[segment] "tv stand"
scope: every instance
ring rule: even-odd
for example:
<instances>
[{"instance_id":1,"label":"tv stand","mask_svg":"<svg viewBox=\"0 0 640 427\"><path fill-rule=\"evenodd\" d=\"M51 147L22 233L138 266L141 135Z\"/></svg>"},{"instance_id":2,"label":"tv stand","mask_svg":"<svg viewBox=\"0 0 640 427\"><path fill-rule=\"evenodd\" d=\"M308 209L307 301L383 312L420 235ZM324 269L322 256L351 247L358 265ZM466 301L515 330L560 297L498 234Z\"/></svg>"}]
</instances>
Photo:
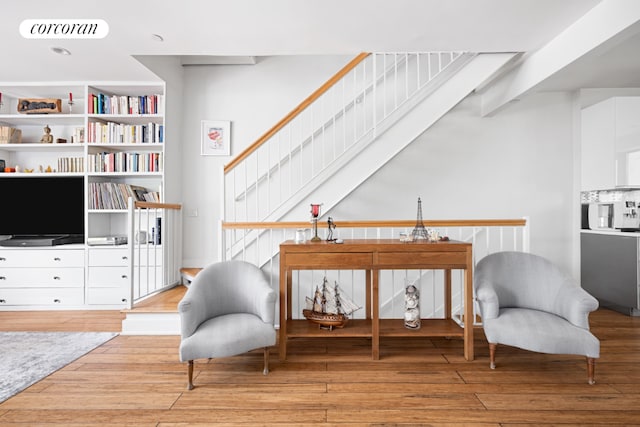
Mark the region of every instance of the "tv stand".
<instances>
[{"instance_id":1,"label":"tv stand","mask_svg":"<svg viewBox=\"0 0 640 427\"><path fill-rule=\"evenodd\" d=\"M16 235L8 239L0 241L0 246L13 247L28 247L51 246L76 243L84 243L84 235Z\"/></svg>"}]
</instances>

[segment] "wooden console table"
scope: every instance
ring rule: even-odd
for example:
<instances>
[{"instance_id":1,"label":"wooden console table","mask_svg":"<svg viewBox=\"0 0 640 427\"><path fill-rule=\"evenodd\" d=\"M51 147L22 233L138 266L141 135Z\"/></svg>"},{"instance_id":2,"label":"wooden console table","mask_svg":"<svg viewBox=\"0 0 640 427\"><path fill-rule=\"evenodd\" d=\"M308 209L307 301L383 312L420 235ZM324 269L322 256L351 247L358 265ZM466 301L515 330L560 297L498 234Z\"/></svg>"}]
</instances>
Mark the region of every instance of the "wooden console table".
<instances>
[{"instance_id":1,"label":"wooden console table","mask_svg":"<svg viewBox=\"0 0 640 427\"><path fill-rule=\"evenodd\" d=\"M473 330L472 267L472 244L454 241L438 242L421 241L405 243L390 239L361 239L357 240L346 240L341 245L324 241L299 244L289 240L280 244L280 314L279 353L281 361L286 359L287 339L299 337L369 337L372 342L372 359L379 360L379 344L381 336L407 337L460 336L464 337L464 356L466 360L474 360ZM297 320L292 318L292 270L366 270L365 306L366 319L350 320L344 329L323 330L305 319ZM445 269L445 319L421 319L422 327L418 330L405 329L403 319L379 319L379 271L392 269ZM451 269L464 269L464 328L460 327L451 317Z\"/></svg>"}]
</instances>

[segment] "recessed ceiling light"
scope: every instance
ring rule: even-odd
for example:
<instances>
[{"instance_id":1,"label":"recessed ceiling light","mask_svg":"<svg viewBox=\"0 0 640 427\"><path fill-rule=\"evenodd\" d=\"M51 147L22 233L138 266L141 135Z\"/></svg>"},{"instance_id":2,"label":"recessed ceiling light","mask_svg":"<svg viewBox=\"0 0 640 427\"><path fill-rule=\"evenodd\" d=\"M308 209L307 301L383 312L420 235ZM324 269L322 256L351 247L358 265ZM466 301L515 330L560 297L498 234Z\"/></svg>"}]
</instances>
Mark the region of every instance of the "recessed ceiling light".
<instances>
[{"instance_id":1,"label":"recessed ceiling light","mask_svg":"<svg viewBox=\"0 0 640 427\"><path fill-rule=\"evenodd\" d=\"M153 40L159 42L163 42L164 40L164 39L161 35L157 34L152 34L151 36Z\"/></svg>"},{"instance_id":2,"label":"recessed ceiling light","mask_svg":"<svg viewBox=\"0 0 640 427\"><path fill-rule=\"evenodd\" d=\"M68 50L64 48L60 47L51 47L51 49L54 53L66 56L71 55L71 52Z\"/></svg>"}]
</instances>

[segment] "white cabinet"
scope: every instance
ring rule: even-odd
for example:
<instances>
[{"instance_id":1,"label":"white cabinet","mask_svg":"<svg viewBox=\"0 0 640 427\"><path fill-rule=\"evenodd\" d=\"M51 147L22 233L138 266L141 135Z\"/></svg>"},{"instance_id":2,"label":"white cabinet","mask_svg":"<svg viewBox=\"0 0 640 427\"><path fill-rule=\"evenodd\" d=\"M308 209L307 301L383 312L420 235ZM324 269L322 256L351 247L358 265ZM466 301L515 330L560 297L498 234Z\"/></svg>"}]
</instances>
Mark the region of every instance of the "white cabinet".
<instances>
[{"instance_id":1,"label":"white cabinet","mask_svg":"<svg viewBox=\"0 0 640 427\"><path fill-rule=\"evenodd\" d=\"M31 305L38 306L82 306L84 302L85 265L84 248L80 245L70 245L63 248L37 249L24 248L14 249L8 249L0 248L0 307Z\"/></svg>"},{"instance_id":2,"label":"white cabinet","mask_svg":"<svg viewBox=\"0 0 640 427\"><path fill-rule=\"evenodd\" d=\"M130 300L131 267L129 251L127 248L117 248L101 247L99 248L89 248L88 253L88 272L87 295L87 303L91 305L124 305Z\"/></svg>"},{"instance_id":3,"label":"white cabinet","mask_svg":"<svg viewBox=\"0 0 640 427\"><path fill-rule=\"evenodd\" d=\"M164 201L165 154L165 84L161 82L30 82L26 83L1 83L0 127L20 130L21 141L3 141L0 134L0 159L5 161L7 167L18 167L18 172L0 173L0 180L9 183L38 176L43 177L75 176L83 179L84 197L83 201L85 237L126 236L128 230L126 205L128 193L143 201ZM127 305L131 298L131 283L149 277L162 282L163 246L152 244L155 262L141 261L134 279L127 246L109 247L94 247L83 244L43 249L0 249L0 306L37 305L93 306L99 308ZM23 114L18 112L19 99L61 99L62 111L48 114ZM152 237L159 227L154 221L145 228L140 219L136 225ZM50 128L55 143L41 143L45 126ZM46 208L64 209L64 205ZM53 255L60 260L49 259Z\"/></svg>"},{"instance_id":4,"label":"white cabinet","mask_svg":"<svg viewBox=\"0 0 640 427\"><path fill-rule=\"evenodd\" d=\"M582 150L582 191L601 190L611 189L617 186L640 185L640 128L640 97L633 97L613 97L582 110L581 130Z\"/></svg>"}]
</instances>

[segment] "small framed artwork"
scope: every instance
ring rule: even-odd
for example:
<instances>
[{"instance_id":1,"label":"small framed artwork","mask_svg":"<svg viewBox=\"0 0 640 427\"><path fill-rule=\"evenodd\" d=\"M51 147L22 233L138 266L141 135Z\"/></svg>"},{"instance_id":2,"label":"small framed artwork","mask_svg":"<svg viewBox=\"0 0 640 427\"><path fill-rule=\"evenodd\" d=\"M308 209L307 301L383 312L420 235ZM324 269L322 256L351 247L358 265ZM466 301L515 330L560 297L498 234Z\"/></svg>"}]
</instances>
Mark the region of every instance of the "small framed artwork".
<instances>
[{"instance_id":1,"label":"small framed artwork","mask_svg":"<svg viewBox=\"0 0 640 427\"><path fill-rule=\"evenodd\" d=\"M202 120L201 125L201 155L212 156L230 156L231 135L230 133L231 121L218 121Z\"/></svg>"}]
</instances>

